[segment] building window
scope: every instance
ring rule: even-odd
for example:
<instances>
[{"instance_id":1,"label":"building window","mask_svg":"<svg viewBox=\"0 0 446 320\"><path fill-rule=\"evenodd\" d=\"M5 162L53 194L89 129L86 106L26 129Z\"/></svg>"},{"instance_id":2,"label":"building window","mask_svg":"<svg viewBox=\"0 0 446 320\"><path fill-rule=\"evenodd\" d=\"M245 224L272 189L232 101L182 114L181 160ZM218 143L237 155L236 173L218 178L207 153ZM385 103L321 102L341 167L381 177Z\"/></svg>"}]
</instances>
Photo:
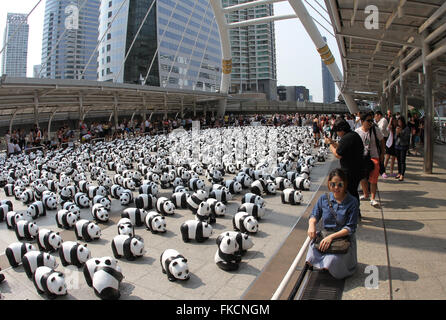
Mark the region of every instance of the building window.
<instances>
[{"instance_id":1,"label":"building window","mask_svg":"<svg viewBox=\"0 0 446 320\"><path fill-rule=\"evenodd\" d=\"M109 1L108 6L111 7L112 7L112 1Z\"/></svg>"},{"instance_id":2,"label":"building window","mask_svg":"<svg viewBox=\"0 0 446 320\"><path fill-rule=\"evenodd\" d=\"M111 38L111 33L108 33L107 36L107 40L110 40Z\"/></svg>"},{"instance_id":3,"label":"building window","mask_svg":"<svg viewBox=\"0 0 446 320\"><path fill-rule=\"evenodd\" d=\"M109 56L108 55L106 59L108 64L109 63L111 62L111 57Z\"/></svg>"},{"instance_id":4,"label":"building window","mask_svg":"<svg viewBox=\"0 0 446 320\"><path fill-rule=\"evenodd\" d=\"M111 18L112 16L112 11L109 11L108 14L108 18Z\"/></svg>"}]
</instances>

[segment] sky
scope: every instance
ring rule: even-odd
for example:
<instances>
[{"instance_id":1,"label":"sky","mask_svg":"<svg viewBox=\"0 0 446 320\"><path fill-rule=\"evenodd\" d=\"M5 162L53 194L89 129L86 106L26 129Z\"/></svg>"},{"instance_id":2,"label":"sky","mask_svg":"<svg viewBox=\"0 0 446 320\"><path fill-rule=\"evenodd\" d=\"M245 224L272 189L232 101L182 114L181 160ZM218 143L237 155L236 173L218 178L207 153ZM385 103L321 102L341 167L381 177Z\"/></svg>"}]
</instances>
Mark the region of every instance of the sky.
<instances>
[{"instance_id":1,"label":"sky","mask_svg":"<svg viewBox=\"0 0 446 320\"><path fill-rule=\"evenodd\" d=\"M277 84L289 86L304 86L308 88L315 102L323 102L321 59L311 39L298 19L292 19L290 20L275 21L276 50L277 66ZM42 0L38 7L33 11L28 20L30 27L29 35L28 54L27 76L32 78L33 72L33 66L41 63L41 54L43 21L45 5L45 0ZM7 13L24 13L28 14L38 2L40 0L1 0L0 19L0 32L2 47L3 49L3 35L6 23ZM336 40L333 36L321 27L318 26L321 35L327 38L328 44L335 57L339 67L342 70L341 62ZM274 4L275 15L292 14L293 10L287 1ZM333 34L333 28L314 11L310 6L306 4L307 9L311 16L322 24ZM307 0L311 4L323 14L329 22L328 15L314 2L317 2L323 5L324 1L320 0ZM336 89L336 98L339 92L338 89Z\"/></svg>"}]
</instances>

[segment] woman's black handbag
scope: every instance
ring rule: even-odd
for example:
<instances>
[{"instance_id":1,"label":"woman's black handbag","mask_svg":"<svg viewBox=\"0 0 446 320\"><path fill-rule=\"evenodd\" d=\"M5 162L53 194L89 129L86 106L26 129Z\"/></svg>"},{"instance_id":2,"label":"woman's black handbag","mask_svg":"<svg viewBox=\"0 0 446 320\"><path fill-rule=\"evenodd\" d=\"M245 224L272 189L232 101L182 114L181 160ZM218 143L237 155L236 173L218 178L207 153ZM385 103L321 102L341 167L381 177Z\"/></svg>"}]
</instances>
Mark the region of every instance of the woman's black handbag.
<instances>
[{"instance_id":1,"label":"woman's black handbag","mask_svg":"<svg viewBox=\"0 0 446 320\"><path fill-rule=\"evenodd\" d=\"M368 178L370 174L374 169L374 163L371 159L370 153L369 152L364 156L363 160L364 172L364 178Z\"/></svg>"},{"instance_id":2,"label":"woman's black handbag","mask_svg":"<svg viewBox=\"0 0 446 320\"><path fill-rule=\"evenodd\" d=\"M349 235L342 237L333 239L328 249L321 253L338 254L343 254L347 253L349 249L351 244ZM331 231L323 230L318 232L315 240L314 241L314 247L320 251L319 248L320 242L326 237L338 231ZM335 219L337 218L336 212L334 210L329 198L328 194L326 194L327 200L330 208L330 212L334 215Z\"/></svg>"}]
</instances>

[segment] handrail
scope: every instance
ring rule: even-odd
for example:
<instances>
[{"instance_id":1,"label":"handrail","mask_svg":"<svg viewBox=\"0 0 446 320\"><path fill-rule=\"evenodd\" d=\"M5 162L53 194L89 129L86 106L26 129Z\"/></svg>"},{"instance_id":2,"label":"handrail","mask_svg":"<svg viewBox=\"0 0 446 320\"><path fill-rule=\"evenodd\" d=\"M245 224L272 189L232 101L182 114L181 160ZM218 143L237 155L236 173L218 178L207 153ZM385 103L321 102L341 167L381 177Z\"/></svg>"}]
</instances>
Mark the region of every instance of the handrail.
<instances>
[{"instance_id":1,"label":"handrail","mask_svg":"<svg viewBox=\"0 0 446 320\"><path fill-rule=\"evenodd\" d=\"M303 256L306 250L310 243L311 238L307 237L306 240L297 255L287 273L280 284L276 291L272 297L271 300L278 300L282 294L284 290L288 284L292 276L296 270L298 265L302 259Z\"/></svg>"}]
</instances>

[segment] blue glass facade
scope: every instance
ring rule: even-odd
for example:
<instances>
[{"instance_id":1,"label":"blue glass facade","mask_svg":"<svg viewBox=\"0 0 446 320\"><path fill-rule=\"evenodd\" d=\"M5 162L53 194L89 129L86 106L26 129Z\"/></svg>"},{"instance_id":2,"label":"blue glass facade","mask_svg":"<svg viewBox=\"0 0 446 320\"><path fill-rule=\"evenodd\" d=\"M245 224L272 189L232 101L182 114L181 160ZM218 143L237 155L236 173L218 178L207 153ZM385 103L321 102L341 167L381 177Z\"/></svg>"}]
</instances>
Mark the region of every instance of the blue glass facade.
<instances>
[{"instance_id":1,"label":"blue glass facade","mask_svg":"<svg viewBox=\"0 0 446 320\"><path fill-rule=\"evenodd\" d=\"M98 23L100 0L46 0L42 48L42 66L41 77L45 78L60 79L80 79L83 71L93 53L93 57L82 78L90 80L97 80L97 52L94 54L97 43L98 35Z\"/></svg>"},{"instance_id":2,"label":"blue glass facade","mask_svg":"<svg viewBox=\"0 0 446 320\"><path fill-rule=\"evenodd\" d=\"M28 42L29 26L26 21L26 14L22 14L8 13L6 26L4 34L3 44L9 43L2 54L0 75L4 74L15 77L26 77L27 65Z\"/></svg>"}]
</instances>

